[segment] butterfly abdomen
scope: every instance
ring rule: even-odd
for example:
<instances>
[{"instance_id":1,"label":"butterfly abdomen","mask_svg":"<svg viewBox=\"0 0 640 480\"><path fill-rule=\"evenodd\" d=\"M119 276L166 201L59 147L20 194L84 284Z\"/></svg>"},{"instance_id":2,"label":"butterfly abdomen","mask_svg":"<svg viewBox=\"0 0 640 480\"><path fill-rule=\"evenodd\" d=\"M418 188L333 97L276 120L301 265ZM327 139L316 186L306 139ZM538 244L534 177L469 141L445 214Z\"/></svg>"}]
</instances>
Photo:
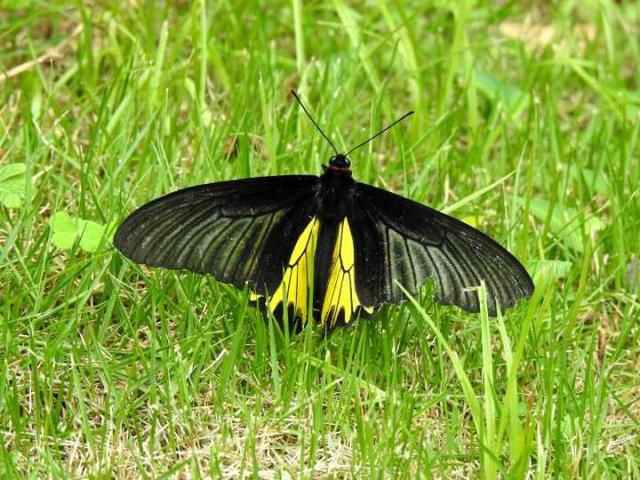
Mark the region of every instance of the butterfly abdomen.
<instances>
[{"instance_id":1,"label":"butterfly abdomen","mask_svg":"<svg viewBox=\"0 0 640 480\"><path fill-rule=\"evenodd\" d=\"M321 228L319 232L315 255L314 270L314 289L313 293L314 315L316 321L320 321L320 313L322 301L326 292L329 270L331 266L332 256L336 240L339 222L336 219L328 217L322 217L320 221Z\"/></svg>"}]
</instances>

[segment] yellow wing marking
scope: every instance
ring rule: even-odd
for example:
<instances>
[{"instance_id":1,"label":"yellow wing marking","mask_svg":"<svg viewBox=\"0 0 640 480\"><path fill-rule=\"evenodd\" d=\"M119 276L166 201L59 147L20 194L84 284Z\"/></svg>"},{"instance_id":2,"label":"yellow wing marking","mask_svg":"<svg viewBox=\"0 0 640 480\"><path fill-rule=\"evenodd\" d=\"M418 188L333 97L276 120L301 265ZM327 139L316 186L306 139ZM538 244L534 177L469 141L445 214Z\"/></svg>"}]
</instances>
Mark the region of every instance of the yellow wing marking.
<instances>
[{"instance_id":1,"label":"yellow wing marking","mask_svg":"<svg viewBox=\"0 0 640 480\"><path fill-rule=\"evenodd\" d=\"M313 279L313 265L320 222L314 216L298 239L293 249L287 266L283 274L283 279L269 300L268 308L272 313L281 304L286 294L286 309L293 304L295 315L306 323L309 311L310 286ZM253 293L251 297L258 297Z\"/></svg>"},{"instance_id":2,"label":"yellow wing marking","mask_svg":"<svg viewBox=\"0 0 640 480\"><path fill-rule=\"evenodd\" d=\"M344 322L348 325L359 307L371 314L374 308L362 305L355 288L355 256L353 239L348 221L346 216L338 227L337 238L332 258L325 297L322 304L321 319L322 324L331 327L336 323L341 310L344 312Z\"/></svg>"}]
</instances>

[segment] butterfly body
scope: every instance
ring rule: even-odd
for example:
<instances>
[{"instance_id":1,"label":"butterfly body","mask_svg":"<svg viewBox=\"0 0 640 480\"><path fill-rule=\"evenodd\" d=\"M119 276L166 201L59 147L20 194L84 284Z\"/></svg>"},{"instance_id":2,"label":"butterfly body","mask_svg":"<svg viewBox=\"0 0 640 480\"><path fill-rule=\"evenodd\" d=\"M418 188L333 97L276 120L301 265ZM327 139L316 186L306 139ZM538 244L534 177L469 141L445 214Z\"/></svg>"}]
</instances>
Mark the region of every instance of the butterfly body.
<instances>
[{"instance_id":1,"label":"butterfly body","mask_svg":"<svg viewBox=\"0 0 640 480\"><path fill-rule=\"evenodd\" d=\"M318 193L318 209L317 214L320 225L315 255L314 270L314 319L322 324L322 302L326 297L331 278L332 268L336 261L334 251L341 232L341 225L344 220L353 217L356 183L353 178L349 166L340 165L340 157L337 162L334 157L329 163L324 172L318 179L319 188ZM338 314L335 319L336 323L343 320L343 316Z\"/></svg>"}]
</instances>

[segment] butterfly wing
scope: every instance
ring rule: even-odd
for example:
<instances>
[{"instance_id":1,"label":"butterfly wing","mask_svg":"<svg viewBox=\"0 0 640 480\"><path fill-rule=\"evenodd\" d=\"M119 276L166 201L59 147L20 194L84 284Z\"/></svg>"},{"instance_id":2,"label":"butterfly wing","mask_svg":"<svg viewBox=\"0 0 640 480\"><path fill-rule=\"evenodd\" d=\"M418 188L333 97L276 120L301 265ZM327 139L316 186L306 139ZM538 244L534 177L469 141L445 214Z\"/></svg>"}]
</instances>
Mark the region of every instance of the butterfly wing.
<instances>
[{"instance_id":1,"label":"butterfly wing","mask_svg":"<svg viewBox=\"0 0 640 480\"><path fill-rule=\"evenodd\" d=\"M317 208L315 199L318 188L318 177L293 175L256 178L202 185L184 189L154 200L132 213L117 230L113 243L126 257L140 264L211 274L220 281L242 288L248 284L255 296L272 296L282 287L284 270L298 268L297 275L301 276L301 265L312 252L308 249L314 246L308 241L301 243L301 236L310 237L309 226L315 217ZM289 296L307 297L302 292L302 277L297 283L289 287Z\"/></svg>"},{"instance_id":2,"label":"butterfly wing","mask_svg":"<svg viewBox=\"0 0 640 480\"><path fill-rule=\"evenodd\" d=\"M489 237L464 223L435 210L392 193L358 182L351 222L357 253L355 264L356 282L362 302L367 305L378 306L384 303L398 303L407 299L399 284L414 295L429 278L434 279L437 289L437 299L442 303L456 305L468 311L475 312L479 311L479 300L475 288L485 281L489 314L496 315L498 305L502 311L522 298L530 297L534 288L533 282L524 268L515 257Z\"/></svg>"}]
</instances>

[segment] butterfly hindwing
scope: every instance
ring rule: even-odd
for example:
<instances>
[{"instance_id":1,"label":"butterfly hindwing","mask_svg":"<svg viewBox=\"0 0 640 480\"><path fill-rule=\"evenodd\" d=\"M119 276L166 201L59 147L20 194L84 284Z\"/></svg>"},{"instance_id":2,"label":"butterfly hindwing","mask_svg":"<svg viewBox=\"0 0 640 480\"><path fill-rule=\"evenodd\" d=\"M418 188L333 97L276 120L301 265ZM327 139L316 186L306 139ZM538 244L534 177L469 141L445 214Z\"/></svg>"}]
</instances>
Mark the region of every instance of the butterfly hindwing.
<instances>
[{"instance_id":1,"label":"butterfly hindwing","mask_svg":"<svg viewBox=\"0 0 640 480\"><path fill-rule=\"evenodd\" d=\"M501 310L513 305L521 298L529 297L533 291L533 284L527 272L511 254L486 235L463 223L442 213L389 192L361 183L357 183L352 223L358 227L352 230L358 251L355 263L357 285L361 300L366 304L376 307L384 303L397 303L407 299L400 285L413 294L430 278L435 281L438 300L443 303L456 305L468 311L479 311L479 302L475 288L485 281L489 313L495 316L498 305Z\"/></svg>"},{"instance_id":2,"label":"butterfly hindwing","mask_svg":"<svg viewBox=\"0 0 640 480\"><path fill-rule=\"evenodd\" d=\"M328 331L339 325L348 325L353 322L361 311L371 314L374 310L360 300L356 287L356 267L355 260L357 253L352 228L348 218L346 216L334 226L335 232L331 237L333 245L331 249L325 249L324 256L330 252L328 269L324 269L326 273L326 280L319 282L322 286L318 296L320 301L319 316L320 322ZM319 266L325 262L318 262Z\"/></svg>"},{"instance_id":3,"label":"butterfly hindwing","mask_svg":"<svg viewBox=\"0 0 640 480\"><path fill-rule=\"evenodd\" d=\"M318 176L287 176L265 177L203 185L181 190L155 200L138 209L126 219L116 233L114 243L121 252L133 261L151 266L188 270L200 273L209 273L219 280L242 288L247 284L256 295L269 296L276 291L283 278L283 273L289 263L294 246L317 211L315 197L318 186Z\"/></svg>"},{"instance_id":4,"label":"butterfly hindwing","mask_svg":"<svg viewBox=\"0 0 640 480\"><path fill-rule=\"evenodd\" d=\"M301 326L297 320L301 320L302 324L306 323L312 313L312 301L310 297L313 290L312 284L314 275L314 267L320 222L317 216L312 216L300 234L291 237L297 239L289 244L294 247L288 249L290 252L280 280L275 287L268 287L267 299L262 295L252 292L252 299L256 300L263 296L262 305L264 309L269 309L277 318L282 318L286 306L288 319L292 325Z\"/></svg>"}]
</instances>

